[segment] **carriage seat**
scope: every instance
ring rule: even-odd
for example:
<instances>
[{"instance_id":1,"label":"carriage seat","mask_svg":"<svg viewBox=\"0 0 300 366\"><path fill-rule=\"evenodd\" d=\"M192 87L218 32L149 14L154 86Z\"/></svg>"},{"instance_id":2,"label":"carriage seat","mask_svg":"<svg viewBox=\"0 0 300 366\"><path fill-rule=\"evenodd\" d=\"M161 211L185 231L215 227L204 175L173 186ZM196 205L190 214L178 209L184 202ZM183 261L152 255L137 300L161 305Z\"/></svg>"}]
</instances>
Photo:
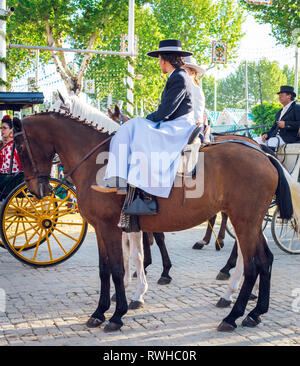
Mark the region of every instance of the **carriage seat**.
<instances>
[{"instance_id":1,"label":"carriage seat","mask_svg":"<svg viewBox=\"0 0 300 366\"><path fill-rule=\"evenodd\" d=\"M23 171L19 171L19 172L10 175L8 174L3 174L1 175L0 188L0 201L2 201L8 196L10 192L14 189L20 184L24 182L24 175Z\"/></svg>"},{"instance_id":2,"label":"carriage seat","mask_svg":"<svg viewBox=\"0 0 300 366\"><path fill-rule=\"evenodd\" d=\"M203 143L204 138L202 132L202 127L198 126L192 131L192 132L189 138L187 145L194 144L192 143L198 142L197 139L200 138L200 139Z\"/></svg>"},{"instance_id":3,"label":"carriage seat","mask_svg":"<svg viewBox=\"0 0 300 366\"><path fill-rule=\"evenodd\" d=\"M279 147L276 153L279 160L288 171L293 175L294 172L297 176L298 174L299 173L296 174L295 170L299 170L300 158L300 143L290 143L292 144L287 144Z\"/></svg>"}]
</instances>

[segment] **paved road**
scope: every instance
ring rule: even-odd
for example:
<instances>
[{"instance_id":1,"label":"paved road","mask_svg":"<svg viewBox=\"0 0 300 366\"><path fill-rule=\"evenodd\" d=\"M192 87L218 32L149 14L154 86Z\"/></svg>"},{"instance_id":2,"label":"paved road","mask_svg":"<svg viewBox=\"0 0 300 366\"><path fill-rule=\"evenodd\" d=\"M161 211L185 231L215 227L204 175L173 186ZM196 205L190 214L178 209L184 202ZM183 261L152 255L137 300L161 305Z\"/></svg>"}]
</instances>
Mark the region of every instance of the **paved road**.
<instances>
[{"instance_id":1,"label":"paved road","mask_svg":"<svg viewBox=\"0 0 300 366\"><path fill-rule=\"evenodd\" d=\"M16 260L4 250L0 249L0 283L1 293L5 293L5 312L0 312L0 345L52 345L129 346L228 345L300 345L300 255L289 255L277 248L272 240L268 242L275 257L273 269L270 310L263 317L263 321L258 327L251 329L241 327L242 317L237 321L238 327L234 333L219 333L216 329L221 320L229 313L229 309L219 309L214 306L226 286L226 282L215 280L216 275L229 256L234 241L227 236L223 250L217 253L213 243L200 251L192 250L192 244L203 237L205 225L186 231L166 234L166 242L173 265L171 270L172 282L166 286L160 286L156 283L161 272L161 260L157 245L153 246L153 263L148 272L149 289L145 297L144 309L128 312L124 318L124 325L121 331L111 334L103 333L103 326L97 329L89 329L84 325L89 316L96 308L99 295L98 259L94 233L89 233L83 245L75 255L65 262L50 268L32 268ZM128 291L128 298L134 291L134 279ZM114 304L107 314L107 319L112 315ZM247 313L254 305L251 301L247 308ZM267 228L266 234L270 239L270 232Z\"/></svg>"}]
</instances>

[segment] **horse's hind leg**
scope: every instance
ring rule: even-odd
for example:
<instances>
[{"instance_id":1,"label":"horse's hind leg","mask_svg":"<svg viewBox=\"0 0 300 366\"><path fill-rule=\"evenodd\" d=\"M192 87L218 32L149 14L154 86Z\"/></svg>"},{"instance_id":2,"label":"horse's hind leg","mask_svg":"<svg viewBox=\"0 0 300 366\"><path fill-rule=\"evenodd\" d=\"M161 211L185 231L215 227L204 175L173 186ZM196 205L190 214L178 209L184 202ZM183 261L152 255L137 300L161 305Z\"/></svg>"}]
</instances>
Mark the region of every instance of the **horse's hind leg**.
<instances>
[{"instance_id":1,"label":"horse's hind leg","mask_svg":"<svg viewBox=\"0 0 300 366\"><path fill-rule=\"evenodd\" d=\"M202 240L199 241L194 244L193 249L202 249L204 245L208 245L211 239L212 231L213 226L214 226L217 215L216 215L210 219L209 220L207 226L206 232L205 235Z\"/></svg>"},{"instance_id":2,"label":"horse's hind leg","mask_svg":"<svg viewBox=\"0 0 300 366\"><path fill-rule=\"evenodd\" d=\"M270 250L268 246L265 238L263 233L261 233L261 238L263 245L263 250L260 254L260 261L259 284L259 289L257 305L248 315L243 321L242 324L243 326L254 327L261 322L260 316L268 311L269 305L270 294L270 290L271 272L273 260L273 255Z\"/></svg>"},{"instance_id":3,"label":"horse's hind leg","mask_svg":"<svg viewBox=\"0 0 300 366\"><path fill-rule=\"evenodd\" d=\"M258 244L258 238L255 239L248 231L248 235L240 235L238 245L242 242L244 246L240 248L243 256L244 268L244 281L237 299L229 315L223 319L221 323L218 328L219 331L232 331L237 327L235 322L237 318L243 315L253 288L259 272L259 258L257 250L253 249L254 253L250 252L252 250L246 251L246 247L247 243L252 242ZM253 248L257 248L257 245Z\"/></svg>"},{"instance_id":4,"label":"horse's hind leg","mask_svg":"<svg viewBox=\"0 0 300 366\"><path fill-rule=\"evenodd\" d=\"M220 271L216 278L218 280L226 280L230 278L230 274L229 271L236 266L237 256L238 256L237 251L237 242L235 241L232 251L228 260L226 264Z\"/></svg>"},{"instance_id":5,"label":"horse's hind leg","mask_svg":"<svg viewBox=\"0 0 300 366\"><path fill-rule=\"evenodd\" d=\"M244 264L243 266L243 258L241 252L236 243L235 244L237 252L237 261L235 269L228 286L225 292L216 305L217 307L221 307L222 308L230 306L230 305L232 301L231 297L233 293L237 291L242 276Z\"/></svg>"},{"instance_id":6,"label":"horse's hind leg","mask_svg":"<svg viewBox=\"0 0 300 366\"><path fill-rule=\"evenodd\" d=\"M144 295L148 288L148 286L144 269L144 256L143 252L142 231L139 232L129 233L130 252L133 260L133 264L134 264L136 268L137 278L138 283L137 290L129 306L129 309L137 309L143 307L144 301Z\"/></svg>"},{"instance_id":7,"label":"horse's hind leg","mask_svg":"<svg viewBox=\"0 0 300 366\"><path fill-rule=\"evenodd\" d=\"M164 233L160 232L162 233L153 233L156 242L159 248L162 258L163 267L163 271L160 278L157 283L161 285L169 284L171 282L172 278L169 274L169 272L172 266L171 261L169 257L165 242L165 237Z\"/></svg>"},{"instance_id":8,"label":"horse's hind leg","mask_svg":"<svg viewBox=\"0 0 300 366\"><path fill-rule=\"evenodd\" d=\"M143 243L144 261L144 270L146 275L147 273L146 268L150 265L152 264L151 245L153 244L153 233L149 232L143 232ZM133 275L134 278L138 277L137 276L136 270Z\"/></svg>"},{"instance_id":9,"label":"horse's hind leg","mask_svg":"<svg viewBox=\"0 0 300 366\"><path fill-rule=\"evenodd\" d=\"M215 246L216 250L221 250L224 246L225 233L226 227L227 222L228 218L227 214L223 212L221 212L222 218L221 224L217 239L219 240L215 242Z\"/></svg>"}]
</instances>

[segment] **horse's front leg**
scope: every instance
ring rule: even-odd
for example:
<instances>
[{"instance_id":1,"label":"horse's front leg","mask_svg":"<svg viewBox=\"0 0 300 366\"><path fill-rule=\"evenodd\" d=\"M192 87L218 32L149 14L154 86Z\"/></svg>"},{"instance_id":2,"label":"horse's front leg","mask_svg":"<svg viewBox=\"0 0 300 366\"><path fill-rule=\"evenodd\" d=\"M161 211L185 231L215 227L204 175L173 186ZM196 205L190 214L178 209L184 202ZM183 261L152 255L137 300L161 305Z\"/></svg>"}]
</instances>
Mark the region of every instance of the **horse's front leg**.
<instances>
[{"instance_id":1,"label":"horse's front leg","mask_svg":"<svg viewBox=\"0 0 300 366\"><path fill-rule=\"evenodd\" d=\"M104 331L107 332L115 331L121 328L123 324L122 317L127 312L128 308L125 292L124 281L124 268L122 250L122 232L117 228L111 231L111 222L107 226L102 221L96 231L98 241L100 257L100 268L101 290L100 298L98 306L88 323L88 325L95 323L95 319L97 319L99 324L104 321L104 312L110 307L110 288L109 286L110 278L111 273L115 287L116 299L116 306L115 311L108 324L105 326Z\"/></svg>"},{"instance_id":2,"label":"horse's front leg","mask_svg":"<svg viewBox=\"0 0 300 366\"><path fill-rule=\"evenodd\" d=\"M136 268L137 278L138 284L136 292L132 299L128 309L137 309L143 307L144 301L144 295L148 288L148 286L144 269L144 264L143 241L143 236L141 231L139 232L128 233L128 237L129 235L130 250L133 262Z\"/></svg>"},{"instance_id":3,"label":"horse's front leg","mask_svg":"<svg viewBox=\"0 0 300 366\"><path fill-rule=\"evenodd\" d=\"M108 227L103 228L103 237L105 237L105 245L108 255L111 273L115 288L116 300L116 307L113 316L109 319L109 323L105 326L104 331L106 332L110 332L118 330L123 326L122 317L127 313L128 307L125 291L124 282L124 273L125 275L122 248L122 234L121 230L117 229L113 231L111 229L111 224L109 224Z\"/></svg>"},{"instance_id":4,"label":"horse's front leg","mask_svg":"<svg viewBox=\"0 0 300 366\"><path fill-rule=\"evenodd\" d=\"M95 312L91 316L87 322L87 326L90 328L94 328L100 326L105 320L104 313L109 309L110 305L110 267L106 250L99 231L96 230L96 234L98 243L99 263L99 271L101 287L100 292L100 296L97 308Z\"/></svg>"}]
</instances>

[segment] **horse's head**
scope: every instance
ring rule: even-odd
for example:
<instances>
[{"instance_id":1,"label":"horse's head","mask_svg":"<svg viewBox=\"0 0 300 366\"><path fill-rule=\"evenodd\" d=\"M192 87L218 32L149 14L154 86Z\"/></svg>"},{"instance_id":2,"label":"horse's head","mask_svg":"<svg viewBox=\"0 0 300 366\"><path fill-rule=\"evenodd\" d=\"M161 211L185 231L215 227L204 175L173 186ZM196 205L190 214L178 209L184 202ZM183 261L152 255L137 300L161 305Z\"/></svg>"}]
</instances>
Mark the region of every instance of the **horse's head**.
<instances>
[{"instance_id":1,"label":"horse's head","mask_svg":"<svg viewBox=\"0 0 300 366\"><path fill-rule=\"evenodd\" d=\"M17 117L13 118L14 138L18 154L21 162L21 166L24 173L24 177L30 192L40 199L50 194L51 190L49 183L52 163L55 153L54 147L47 132L39 123L34 123L35 116L30 116L21 121Z\"/></svg>"},{"instance_id":2,"label":"horse's head","mask_svg":"<svg viewBox=\"0 0 300 366\"><path fill-rule=\"evenodd\" d=\"M108 114L111 119L116 122L120 124L122 124L127 121L129 120L129 118L128 116L123 114L120 109L117 105L115 105L114 110L114 112L113 113L109 107L108 110Z\"/></svg>"}]
</instances>

